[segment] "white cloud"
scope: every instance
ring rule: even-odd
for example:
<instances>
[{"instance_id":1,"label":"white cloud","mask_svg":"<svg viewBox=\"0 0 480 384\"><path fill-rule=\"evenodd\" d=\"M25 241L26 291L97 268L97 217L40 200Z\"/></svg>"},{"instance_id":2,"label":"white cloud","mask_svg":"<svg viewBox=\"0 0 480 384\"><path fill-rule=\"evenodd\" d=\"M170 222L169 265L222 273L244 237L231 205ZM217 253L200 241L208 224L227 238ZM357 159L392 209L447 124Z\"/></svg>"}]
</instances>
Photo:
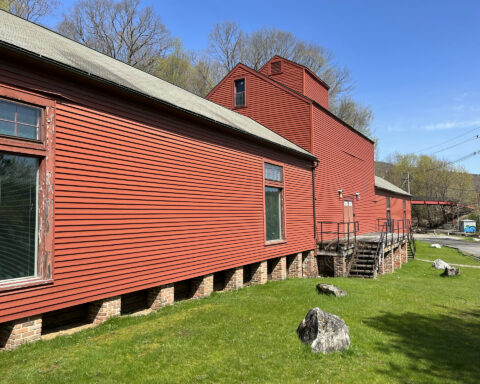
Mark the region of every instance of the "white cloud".
<instances>
[{"instance_id":1,"label":"white cloud","mask_svg":"<svg viewBox=\"0 0 480 384\"><path fill-rule=\"evenodd\" d=\"M476 119L478 120L464 121L450 121L431 124L425 125L421 127L422 129L427 130L445 130L471 127L480 126L480 119Z\"/></svg>"}]
</instances>

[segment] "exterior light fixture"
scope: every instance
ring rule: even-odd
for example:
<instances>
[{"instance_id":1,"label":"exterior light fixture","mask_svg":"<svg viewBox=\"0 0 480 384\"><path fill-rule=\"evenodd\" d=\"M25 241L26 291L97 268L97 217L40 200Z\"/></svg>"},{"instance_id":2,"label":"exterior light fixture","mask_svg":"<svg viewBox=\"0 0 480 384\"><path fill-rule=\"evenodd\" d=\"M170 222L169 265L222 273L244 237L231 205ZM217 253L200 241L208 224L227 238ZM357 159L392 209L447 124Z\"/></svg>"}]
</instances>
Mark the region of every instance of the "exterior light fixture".
<instances>
[{"instance_id":1,"label":"exterior light fixture","mask_svg":"<svg viewBox=\"0 0 480 384\"><path fill-rule=\"evenodd\" d=\"M360 200L360 194L358 191L356 194L356 199L359 200Z\"/></svg>"},{"instance_id":2,"label":"exterior light fixture","mask_svg":"<svg viewBox=\"0 0 480 384\"><path fill-rule=\"evenodd\" d=\"M343 190L341 189L338 190L339 198L342 198L343 196Z\"/></svg>"}]
</instances>

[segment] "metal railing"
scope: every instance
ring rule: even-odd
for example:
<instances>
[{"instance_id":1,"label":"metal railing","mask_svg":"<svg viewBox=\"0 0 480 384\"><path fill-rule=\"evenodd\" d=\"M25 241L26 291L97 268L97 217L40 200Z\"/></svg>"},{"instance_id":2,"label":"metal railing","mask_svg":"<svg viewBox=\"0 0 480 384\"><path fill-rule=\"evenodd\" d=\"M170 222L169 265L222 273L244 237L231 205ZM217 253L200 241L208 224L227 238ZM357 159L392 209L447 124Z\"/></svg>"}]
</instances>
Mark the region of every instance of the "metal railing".
<instances>
[{"instance_id":1,"label":"metal railing","mask_svg":"<svg viewBox=\"0 0 480 384\"><path fill-rule=\"evenodd\" d=\"M334 246L335 250L338 251L341 243L347 249L353 246L355 246L359 229L359 221L344 222L322 221L318 221L318 227L319 233L317 238L320 242L321 249L326 249Z\"/></svg>"},{"instance_id":2,"label":"metal railing","mask_svg":"<svg viewBox=\"0 0 480 384\"><path fill-rule=\"evenodd\" d=\"M380 233L380 239L377 246L375 261L375 266L377 273L379 270L380 264L383 258L383 253L385 248L401 241L407 240L414 256L416 249L416 245L410 220L406 219L401 220L387 219L377 219L377 228Z\"/></svg>"}]
</instances>

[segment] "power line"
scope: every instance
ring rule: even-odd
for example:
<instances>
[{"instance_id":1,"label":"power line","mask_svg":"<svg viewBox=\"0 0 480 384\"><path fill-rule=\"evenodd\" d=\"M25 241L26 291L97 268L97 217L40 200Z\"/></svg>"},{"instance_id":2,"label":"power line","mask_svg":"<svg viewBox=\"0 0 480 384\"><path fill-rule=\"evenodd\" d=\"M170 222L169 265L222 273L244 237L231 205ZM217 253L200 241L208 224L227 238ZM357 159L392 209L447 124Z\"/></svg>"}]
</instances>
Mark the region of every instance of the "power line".
<instances>
[{"instance_id":1,"label":"power line","mask_svg":"<svg viewBox=\"0 0 480 384\"><path fill-rule=\"evenodd\" d=\"M442 165L432 168L422 171L425 172L423 173L428 172L441 168L443 168L448 165L449 165L465 160L478 154L480 154L480 151L476 151L474 152L469 154L453 161L443 163Z\"/></svg>"},{"instance_id":2,"label":"power line","mask_svg":"<svg viewBox=\"0 0 480 384\"><path fill-rule=\"evenodd\" d=\"M450 139L434 145L432 146L430 146L416 152L424 152L429 150L449 143L459 138L467 135L473 132L480 130L480 127L477 127L473 129L460 135L458 135Z\"/></svg>"},{"instance_id":3,"label":"power line","mask_svg":"<svg viewBox=\"0 0 480 384\"><path fill-rule=\"evenodd\" d=\"M472 140L471 138L468 139L463 141L457 144L452 145L434 152L431 153L432 155L441 152L451 149L458 146L466 143ZM473 139L474 140L479 139L480 137L480 135L476 135Z\"/></svg>"}]
</instances>

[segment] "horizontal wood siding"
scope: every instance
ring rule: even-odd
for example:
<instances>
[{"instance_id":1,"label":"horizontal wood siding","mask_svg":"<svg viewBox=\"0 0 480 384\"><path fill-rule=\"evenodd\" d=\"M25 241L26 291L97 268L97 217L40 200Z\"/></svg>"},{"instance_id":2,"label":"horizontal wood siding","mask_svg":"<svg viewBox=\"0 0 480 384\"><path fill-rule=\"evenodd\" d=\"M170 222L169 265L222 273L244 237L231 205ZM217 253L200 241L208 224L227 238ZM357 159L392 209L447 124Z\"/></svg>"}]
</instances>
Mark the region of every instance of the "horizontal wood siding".
<instances>
[{"instance_id":1,"label":"horizontal wood siding","mask_svg":"<svg viewBox=\"0 0 480 384\"><path fill-rule=\"evenodd\" d=\"M312 213L311 163L191 120L136 104L126 99L76 83L51 72L34 74L34 68L22 69L3 62L0 66L0 82L13 84L21 88L57 95L55 143L55 220L53 285L34 287L0 293L0 322L12 320L215 272L250 263L312 249L314 245ZM284 164L285 188L286 244L265 246L263 166L265 160Z\"/></svg>"},{"instance_id":2,"label":"horizontal wood siding","mask_svg":"<svg viewBox=\"0 0 480 384\"><path fill-rule=\"evenodd\" d=\"M309 73L305 70L304 91L304 95L315 101L320 105L326 109L330 108L329 107L328 90L316 79Z\"/></svg>"},{"instance_id":3,"label":"horizontal wood siding","mask_svg":"<svg viewBox=\"0 0 480 384\"><path fill-rule=\"evenodd\" d=\"M280 87L274 84L261 75L239 65L224 79L208 97L208 99L225 107L249 117L272 130L305 149L311 152L310 121L310 107L308 102ZM234 108L233 99L233 83L236 78L245 78L246 84L246 107L238 108Z\"/></svg>"},{"instance_id":4,"label":"horizontal wood siding","mask_svg":"<svg viewBox=\"0 0 480 384\"><path fill-rule=\"evenodd\" d=\"M303 76L304 70L302 67L281 59L273 58L264 66L259 71L265 75L270 76L274 80L301 94L305 93L304 92L304 78ZM271 75L270 71L270 62L281 61L281 73Z\"/></svg>"},{"instance_id":5,"label":"horizontal wood siding","mask_svg":"<svg viewBox=\"0 0 480 384\"><path fill-rule=\"evenodd\" d=\"M317 214L318 221L333 221L338 222L343 221L343 210L344 198L353 200L355 220L360 222L360 233L367 233L375 230L376 215L374 209L374 148L373 144L328 115L318 107L312 106L313 112L313 118L314 154L319 158L319 165L316 172ZM340 188L343 192L343 198L338 197ZM360 193L360 199L356 198L356 192Z\"/></svg>"},{"instance_id":6,"label":"horizontal wood siding","mask_svg":"<svg viewBox=\"0 0 480 384\"><path fill-rule=\"evenodd\" d=\"M405 199L406 215L406 219L411 221L411 200L409 196L404 196L389 192L383 189L375 188L376 193L375 200L375 210L378 218L386 218L386 197L390 197L390 209L391 219L398 220L403 220L403 202Z\"/></svg>"}]
</instances>

